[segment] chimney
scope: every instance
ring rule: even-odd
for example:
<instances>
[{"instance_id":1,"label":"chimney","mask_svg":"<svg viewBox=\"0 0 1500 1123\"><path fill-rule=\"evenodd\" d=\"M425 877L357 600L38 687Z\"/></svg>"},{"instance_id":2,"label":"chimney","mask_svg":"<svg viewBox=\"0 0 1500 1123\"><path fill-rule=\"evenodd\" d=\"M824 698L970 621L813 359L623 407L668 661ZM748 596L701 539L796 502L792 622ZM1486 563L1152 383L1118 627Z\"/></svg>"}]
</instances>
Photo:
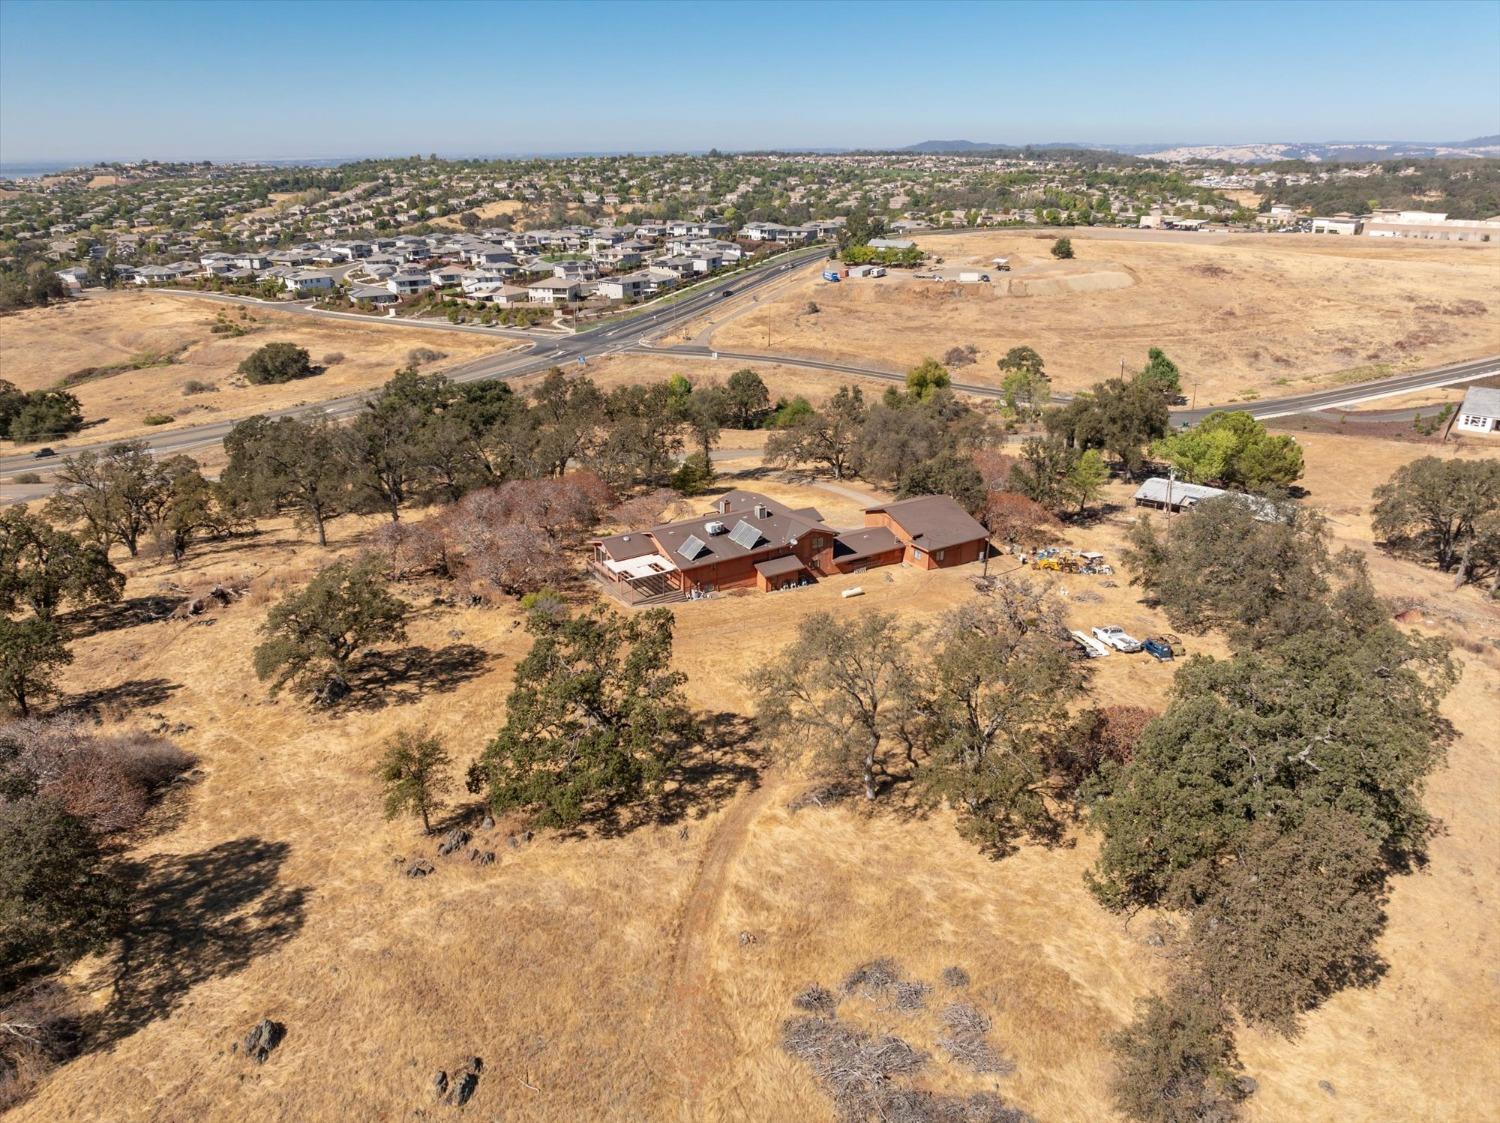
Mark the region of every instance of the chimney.
<instances>
[{"instance_id":1,"label":"chimney","mask_svg":"<svg viewBox=\"0 0 1500 1123\"><path fill-rule=\"evenodd\" d=\"M769 517L769 511L765 504L757 503L754 508L754 516L758 519L765 519Z\"/></svg>"}]
</instances>

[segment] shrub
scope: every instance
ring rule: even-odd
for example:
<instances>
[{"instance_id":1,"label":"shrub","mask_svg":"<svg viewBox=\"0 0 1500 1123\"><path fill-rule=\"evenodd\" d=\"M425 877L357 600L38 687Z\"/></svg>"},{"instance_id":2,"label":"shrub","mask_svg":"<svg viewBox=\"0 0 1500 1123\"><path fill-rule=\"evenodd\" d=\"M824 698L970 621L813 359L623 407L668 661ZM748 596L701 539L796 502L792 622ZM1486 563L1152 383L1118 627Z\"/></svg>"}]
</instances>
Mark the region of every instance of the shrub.
<instances>
[{"instance_id":1,"label":"shrub","mask_svg":"<svg viewBox=\"0 0 1500 1123\"><path fill-rule=\"evenodd\" d=\"M1111 1087L1117 1104L1126 1117L1145 1123L1228 1123L1238 1117L1237 1100L1242 1096L1236 1079L1240 1066L1224 1009L1200 986L1179 985L1165 998L1156 995L1139 1002L1135 1019L1111 1040L1117 1062Z\"/></svg>"},{"instance_id":2,"label":"shrub","mask_svg":"<svg viewBox=\"0 0 1500 1123\"><path fill-rule=\"evenodd\" d=\"M949 367L968 365L975 363L978 349L976 345L969 344L962 346L956 346L948 350L943 357L943 364Z\"/></svg>"},{"instance_id":3,"label":"shrub","mask_svg":"<svg viewBox=\"0 0 1500 1123\"><path fill-rule=\"evenodd\" d=\"M13 477L13 482L17 484L38 484L42 482L40 475L34 472L23 472Z\"/></svg>"},{"instance_id":4,"label":"shrub","mask_svg":"<svg viewBox=\"0 0 1500 1123\"><path fill-rule=\"evenodd\" d=\"M816 302L808 301L804 307L804 314L812 315L820 313L820 307Z\"/></svg>"},{"instance_id":5,"label":"shrub","mask_svg":"<svg viewBox=\"0 0 1500 1123\"><path fill-rule=\"evenodd\" d=\"M324 367L329 367L335 365L344 361L346 356L341 352L329 352L323 356L321 362Z\"/></svg>"},{"instance_id":6,"label":"shrub","mask_svg":"<svg viewBox=\"0 0 1500 1123\"><path fill-rule=\"evenodd\" d=\"M172 415L156 413L146 415L143 419L144 424L150 426L157 426L172 423L175 419Z\"/></svg>"},{"instance_id":7,"label":"shrub","mask_svg":"<svg viewBox=\"0 0 1500 1123\"><path fill-rule=\"evenodd\" d=\"M98 834L130 829L140 821L154 796L178 775L195 765L195 758L165 738L137 732L102 737L86 730L77 719L32 720L13 723L0 732L5 747L12 755L6 771L20 771L34 778L42 795L56 800L67 813L81 820Z\"/></svg>"},{"instance_id":8,"label":"shrub","mask_svg":"<svg viewBox=\"0 0 1500 1123\"><path fill-rule=\"evenodd\" d=\"M184 396L190 396L199 394L216 392L218 388L215 384L195 379L191 379L184 383L181 391Z\"/></svg>"},{"instance_id":9,"label":"shrub","mask_svg":"<svg viewBox=\"0 0 1500 1123\"><path fill-rule=\"evenodd\" d=\"M1070 238L1066 237L1061 237L1056 240L1051 248L1051 255L1060 260L1067 259L1072 259L1075 255Z\"/></svg>"},{"instance_id":10,"label":"shrub","mask_svg":"<svg viewBox=\"0 0 1500 1123\"><path fill-rule=\"evenodd\" d=\"M313 374L308 351L289 342L275 342L266 344L254 352L239 364L238 370L252 385L282 383Z\"/></svg>"},{"instance_id":11,"label":"shrub","mask_svg":"<svg viewBox=\"0 0 1500 1123\"><path fill-rule=\"evenodd\" d=\"M446 358L446 353L425 346L411 349L407 355L407 362L409 366L416 367Z\"/></svg>"}]
</instances>

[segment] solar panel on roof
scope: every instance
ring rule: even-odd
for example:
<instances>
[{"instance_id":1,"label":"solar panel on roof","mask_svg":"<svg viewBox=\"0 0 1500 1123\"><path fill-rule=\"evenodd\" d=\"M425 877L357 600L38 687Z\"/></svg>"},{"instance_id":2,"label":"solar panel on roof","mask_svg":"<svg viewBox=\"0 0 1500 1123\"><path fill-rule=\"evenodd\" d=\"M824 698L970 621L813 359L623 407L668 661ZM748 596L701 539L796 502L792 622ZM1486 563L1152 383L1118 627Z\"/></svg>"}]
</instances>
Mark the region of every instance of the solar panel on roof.
<instances>
[{"instance_id":1,"label":"solar panel on roof","mask_svg":"<svg viewBox=\"0 0 1500 1123\"><path fill-rule=\"evenodd\" d=\"M706 550L706 544L695 535L689 535L678 548L678 553L689 560L694 560Z\"/></svg>"},{"instance_id":2,"label":"solar panel on roof","mask_svg":"<svg viewBox=\"0 0 1500 1123\"><path fill-rule=\"evenodd\" d=\"M758 528L745 521L740 521L730 533L730 540L746 550L753 549L761 539L761 534Z\"/></svg>"}]
</instances>

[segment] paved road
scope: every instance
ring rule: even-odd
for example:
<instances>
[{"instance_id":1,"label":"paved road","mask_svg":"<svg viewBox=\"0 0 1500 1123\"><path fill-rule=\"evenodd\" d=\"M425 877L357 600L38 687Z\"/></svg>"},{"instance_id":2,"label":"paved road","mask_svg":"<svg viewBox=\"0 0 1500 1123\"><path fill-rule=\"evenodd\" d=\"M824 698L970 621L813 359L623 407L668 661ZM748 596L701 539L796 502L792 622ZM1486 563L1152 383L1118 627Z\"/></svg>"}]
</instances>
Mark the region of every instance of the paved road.
<instances>
[{"instance_id":1,"label":"paved road","mask_svg":"<svg viewBox=\"0 0 1500 1123\"><path fill-rule=\"evenodd\" d=\"M651 339L713 307L727 295L746 293L827 256L824 247L789 253L751 271L722 280L657 311L603 324L571 335L527 336L533 343L525 351L508 351L446 369L443 373L460 382L497 378L510 379L541 372L553 366L570 367L594 357L623 352L719 359L748 363L774 363L851 374L896 383L904 382L904 373L895 369L785 355L714 350L702 345L651 346ZM1262 420L1369 402L1418 390L1465 383L1500 374L1500 355L1388 378L1235 406ZM160 433L151 439L152 452L170 456L219 443L237 421L227 420ZM376 391L372 390L324 402L321 406L300 406L270 413L274 417L301 414L320 408L330 417L341 418L357 413ZM0 474L34 471L46 477L59 466L61 460L36 461L29 453L0 458ZM1183 427L1201 420L1217 407L1173 411L1173 425ZM1002 393L996 387L955 382L955 389L977 396L997 399ZM111 440L58 446L63 454L102 450L118 442ZM495 329L465 325L431 324L432 330L464 330L502 334ZM11 502L30 497L17 485L6 484L2 500ZM349 315L297 306L305 315L338 316ZM1415 410L1387 413L1387 419L1423 412ZM379 324L392 322L378 317L355 317Z\"/></svg>"},{"instance_id":2,"label":"paved road","mask_svg":"<svg viewBox=\"0 0 1500 1123\"><path fill-rule=\"evenodd\" d=\"M527 334L532 346L520 351L510 350L442 370L445 375L460 383L495 378L513 379L555 367L573 367L591 358L632 349L644 341L701 314L729 295L746 293L827 256L827 246L789 252L747 272L725 278L656 311L605 323L573 334ZM242 417L176 429L151 436L152 452L160 456L182 453L219 443ZM59 458L39 461L27 453L0 458L0 475L31 471L47 476L59 466L63 455L105 450L119 441L115 439L89 442L86 438L58 444ZM270 417L300 415L319 410L336 419L355 415L377 391L371 390L330 400L315 406L305 405L267 412ZM321 310L302 305L276 305L276 310L311 316L349 318L374 323L412 327L412 323ZM422 328L513 335L518 334L475 325L421 324ZM252 300L219 294L201 294L228 303L257 303ZM5 484L5 501L21 499L18 485Z\"/></svg>"},{"instance_id":3,"label":"paved road","mask_svg":"<svg viewBox=\"0 0 1500 1123\"><path fill-rule=\"evenodd\" d=\"M1172 411L1173 425L1186 427L1223 408L1245 411L1262 420L1334 408L1341 408L1420 390L1469 382L1500 374L1500 356L1494 356L1388 378L1258 402ZM775 363L851 374L902 384L906 375L895 369L780 355L718 351L699 345L681 345L665 348L632 347L634 353L676 354L698 357L713 355L729 361ZM953 382L957 390L980 397L999 398L1004 394L994 386ZM1419 413L1432 415L1433 406L1421 409L1382 411L1382 420L1409 419ZM1068 395L1057 395L1054 401L1068 401Z\"/></svg>"}]
</instances>

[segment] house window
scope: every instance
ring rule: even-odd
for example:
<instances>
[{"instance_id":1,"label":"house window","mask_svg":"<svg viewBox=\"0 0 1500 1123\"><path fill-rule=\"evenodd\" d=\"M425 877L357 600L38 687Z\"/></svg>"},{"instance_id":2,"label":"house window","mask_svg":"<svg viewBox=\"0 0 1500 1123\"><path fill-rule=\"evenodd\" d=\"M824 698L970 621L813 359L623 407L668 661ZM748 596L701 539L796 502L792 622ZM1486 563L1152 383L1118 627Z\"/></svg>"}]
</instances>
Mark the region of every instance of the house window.
<instances>
[{"instance_id":1,"label":"house window","mask_svg":"<svg viewBox=\"0 0 1500 1123\"><path fill-rule=\"evenodd\" d=\"M941 562L944 558L945 550L939 550L935 552L934 556L937 561Z\"/></svg>"}]
</instances>

